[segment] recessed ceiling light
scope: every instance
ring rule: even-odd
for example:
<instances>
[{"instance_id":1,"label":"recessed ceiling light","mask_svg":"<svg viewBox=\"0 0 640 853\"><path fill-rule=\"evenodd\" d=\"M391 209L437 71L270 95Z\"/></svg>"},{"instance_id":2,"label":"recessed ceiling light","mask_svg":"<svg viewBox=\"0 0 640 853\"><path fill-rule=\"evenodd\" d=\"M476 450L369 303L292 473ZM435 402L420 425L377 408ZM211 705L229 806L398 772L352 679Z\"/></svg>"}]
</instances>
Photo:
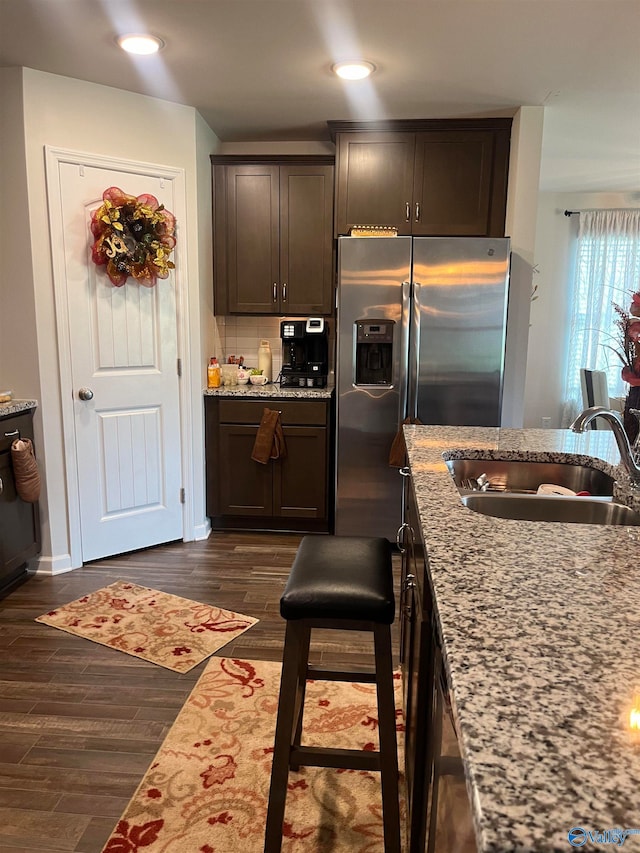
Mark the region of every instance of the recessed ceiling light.
<instances>
[{"instance_id":1,"label":"recessed ceiling light","mask_svg":"<svg viewBox=\"0 0 640 853\"><path fill-rule=\"evenodd\" d=\"M146 34L128 34L118 37L117 42L121 48L127 52L139 55L149 55L158 52L164 45L164 41L157 37Z\"/></svg>"},{"instance_id":2,"label":"recessed ceiling light","mask_svg":"<svg viewBox=\"0 0 640 853\"><path fill-rule=\"evenodd\" d=\"M358 80L366 78L375 70L375 66L371 63L367 61L359 61L353 61L341 62L332 66L332 70L341 78L349 80Z\"/></svg>"}]
</instances>

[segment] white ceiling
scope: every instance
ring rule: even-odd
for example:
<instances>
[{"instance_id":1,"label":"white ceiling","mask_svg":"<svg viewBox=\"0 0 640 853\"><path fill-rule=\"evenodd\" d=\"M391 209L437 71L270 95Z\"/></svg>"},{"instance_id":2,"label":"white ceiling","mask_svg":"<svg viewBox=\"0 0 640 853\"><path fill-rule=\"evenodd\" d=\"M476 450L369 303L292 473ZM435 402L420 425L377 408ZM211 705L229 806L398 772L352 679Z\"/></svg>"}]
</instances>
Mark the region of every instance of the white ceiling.
<instances>
[{"instance_id":1,"label":"white ceiling","mask_svg":"<svg viewBox=\"0 0 640 853\"><path fill-rule=\"evenodd\" d=\"M195 107L222 141L328 140L326 119L430 118L512 114L519 105L545 105L542 189L562 191L640 191L640 0L0 0L0 66L23 66L159 97ZM114 45L116 34L149 31L166 40L166 48L155 57L134 60ZM333 62L360 55L378 66L371 80L347 85L329 72Z\"/></svg>"}]
</instances>

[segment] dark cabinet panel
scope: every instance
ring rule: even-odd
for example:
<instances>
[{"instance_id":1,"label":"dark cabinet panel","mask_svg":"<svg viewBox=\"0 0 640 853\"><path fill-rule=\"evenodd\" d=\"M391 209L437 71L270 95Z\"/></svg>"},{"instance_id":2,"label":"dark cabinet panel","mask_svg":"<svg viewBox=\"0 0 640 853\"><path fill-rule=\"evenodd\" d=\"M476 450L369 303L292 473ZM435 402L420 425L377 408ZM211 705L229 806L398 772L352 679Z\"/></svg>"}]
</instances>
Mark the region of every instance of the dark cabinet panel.
<instances>
[{"instance_id":1,"label":"dark cabinet panel","mask_svg":"<svg viewBox=\"0 0 640 853\"><path fill-rule=\"evenodd\" d=\"M219 510L221 515L273 516L272 476L269 465L264 465L251 459L251 455L256 436L256 426L219 424L219 453L217 463L220 501Z\"/></svg>"},{"instance_id":2,"label":"dark cabinet panel","mask_svg":"<svg viewBox=\"0 0 640 853\"><path fill-rule=\"evenodd\" d=\"M337 167L338 171L336 203L336 236L348 233L350 228L359 225L396 225L400 234L411 235L411 211L415 150L415 133L339 133L337 140Z\"/></svg>"},{"instance_id":3,"label":"dark cabinet panel","mask_svg":"<svg viewBox=\"0 0 640 853\"><path fill-rule=\"evenodd\" d=\"M336 135L337 153L337 172L335 236L346 234L356 225L391 226L403 235L436 236L504 236L511 119L470 119L460 120L389 121L386 130L364 130L366 123L352 123L358 129L348 130L349 122L329 122Z\"/></svg>"},{"instance_id":4,"label":"dark cabinet panel","mask_svg":"<svg viewBox=\"0 0 640 853\"><path fill-rule=\"evenodd\" d=\"M333 213L333 166L282 166L280 170L280 264L281 293L280 309L283 314L331 314L333 303L333 242L332 235Z\"/></svg>"},{"instance_id":5,"label":"dark cabinet panel","mask_svg":"<svg viewBox=\"0 0 640 853\"><path fill-rule=\"evenodd\" d=\"M489 132L462 131L418 134L414 186L413 235L448 235L471 236L487 234L489 227L490 197L493 156L493 134Z\"/></svg>"},{"instance_id":6,"label":"dark cabinet panel","mask_svg":"<svg viewBox=\"0 0 640 853\"><path fill-rule=\"evenodd\" d=\"M283 430L288 454L278 465L274 465L274 502L278 516L290 518L309 518L322 520L327 518L327 429L318 427L285 427Z\"/></svg>"},{"instance_id":7,"label":"dark cabinet panel","mask_svg":"<svg viewBox=\"0 0 640 853\"><path fill-rule=\"evenodd\" d=\"M41 537L38 504L25 502L17 495L11 460L10 446L16 436L33 440L32 411L28 411L0 419L0 592L5 591L26 575L26 561L39 554Z\"/></svg>"},{"instance_id":8,"label":"dark cabinet panel","mask_svg":"<svg viewBox=\"0 0 640 853\"><path fill-rule=\"evenodd\" d=\"M16 493L10 454L0 454L0 480L3 486L0 496L1 565L0 572L0 586L3 579L12 574L24 564L26 560L39 552L39 535L38 515L33 504L22 501Z\"/></svg>"},{"instance_id":9,"label":"dark cabinet panel","mask_svg":"<svg viewBox=\"0 0 640 853\"><path fill-rule=\"evenodd\" d=\"M401 623L401 667L403 683L403 704L405 716L405 770L407 801L408 853L422 853L449 848L445 840L447 835L465 840L470 850L474 838L473 823L465 789L463 767L450 714L449 690L441 652L441 644L427 574L428 557L424 548L414 492L409 479L405 488L405 518L401 534L402 566L400 615ZM441 787L446 788L450 797L448 809L438 809L438 792ZM443 730L448 735L443 742Z\"/></svg>"},{"instance_id":10,"label":"dark cabinet panel","mask_svg":"<svg viewBox=\"0 0 640 853\"><path fill-rule=\"evenodd\" d=\"M329 532L330 494L329 482L330 450L329 401L242 400L217 398L205 396L207 511L215 528L286 529L314 532ZM270 460L266 465L252 461L251 454L264 407L280 409L287 454L282 458Z\"/></svg>"},{"instance_id":11,"label":"dark cabinet panel","mask_svg":"<svg viewBox=\"0 0 640 853\"><path fill-rule=\"evenodd\" d=\"M214 286L216 314L287 314L291 315L330 314L333 306L333 165L325 158L266 158L266 162L236 162L239 158L213 156L214 233Z\"/></svg>"},{"instance_id":12,"label":"dark cabinet panel","mask_svg":"<svg viewBox=\"0 0 640 853\"><path fill-rule=\"evenodd\" d=\"M407 798L407 817L411 840L410 851L424 851L428 798L428 764L433 674L431 624L431 598L425 580L425 557L419 532L419 522L410 481L405 494L405 519L402 531L402 567L400 612L401 626L401 667L403 682L403 705L405 716L405 771Z\"/></svg>"},{"instance_id":13,"label":"dark cabinet panel","mask_svg":"<svg viewBox=\"0 0 640 853\"><path fill-rule=\"evenodd\" d=\"M273 290L279 279L279 172L276 166L247 165L215 167L216 183L220 191L221 206L217 222L221 232L215 246L217 254L223 241L225 245L224 254L217 258L216 269L224 295L219 301L226 304L226 313L271 313L277 305L277 294Z\"/></svg>"}]
</instances>

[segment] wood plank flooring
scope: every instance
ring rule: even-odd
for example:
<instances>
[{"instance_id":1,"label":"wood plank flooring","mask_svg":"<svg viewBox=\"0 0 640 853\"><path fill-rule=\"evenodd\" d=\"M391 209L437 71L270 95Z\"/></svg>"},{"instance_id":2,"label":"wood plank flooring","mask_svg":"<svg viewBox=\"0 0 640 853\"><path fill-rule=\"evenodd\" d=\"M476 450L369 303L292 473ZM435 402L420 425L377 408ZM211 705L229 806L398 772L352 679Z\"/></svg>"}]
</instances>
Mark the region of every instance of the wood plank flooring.
<instances>
[{"instance_id":1,"label":"wood plank flooring","mask_svg":"<svg viewBox=\"0 0 640 853\"><path fill-rule=\"evenodd\" d=\"M281 660L285 624L279 614L279 600L301 537L295 534L213 533L206 542L174 543L95 562L57 577L35 576L0 601L0 853L99 853L207 663L181 675L33 621L45 612L122 578L198 601L215 604L258 618L260 622L218 652L217 656L251 659ZM312 648L314 662L358 668L371 662L371 641L366 634L317 632ZM398 651L398 622L394 626L394 654ZM400 571L398 558L393 558L397 583Z\"/></svg>"}]
</instances>

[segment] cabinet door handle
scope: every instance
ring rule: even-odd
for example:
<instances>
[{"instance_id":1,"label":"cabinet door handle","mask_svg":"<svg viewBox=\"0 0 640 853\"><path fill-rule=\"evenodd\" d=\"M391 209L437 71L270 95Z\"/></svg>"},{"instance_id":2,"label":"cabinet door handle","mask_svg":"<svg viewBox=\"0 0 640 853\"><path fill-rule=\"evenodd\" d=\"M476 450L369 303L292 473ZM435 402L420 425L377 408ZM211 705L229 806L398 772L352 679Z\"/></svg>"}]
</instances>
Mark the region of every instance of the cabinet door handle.
<instances>
[{"instance_id":1,"label":"cabinet door handle","mask_svg":"<svg viewBox=\"0 0 640 853\"><path fill-rule=\"evenodd\" d=\"M405 554L406 550L402 543L404 530L409 526L405 521L398 529L396 535L396 544L401 554Z\"/></svg>"},{"instance_id":2,"label":"cabinet door handle","mask_svg":"<svg viewBox=\"0 0 640 853\"><path fill-rule=\"evenodd\" d=\"M418 222L420 221L421 211L419 202L416 202L415 207L415 221Z\"/></svg>"},{"instance_id":3,"label":"cabinet door handle","mask_svg":"<svg viewBox=\"0 0 640 853\"><path fill-rule=\"evenodd\" d=\"M403 612L404 618L408 621L412 621L413 617L414 591L416 589L416 585L413 581L413 576L408 576L405 584L403 588L403 599L401 610Z\"/></svg>"},{"instance_id":4,"label":"cabinet door handle","mask_svg":"<svg viewBox=\"0 0 640 853\"><path fill-rule=\"evenodd\" d=\"M282 286L282 300L286 302L287 296L287 284L285 281Z\"/></svg>"},{"instance_id":5,"label":"cabinet door handle","mask_svg":"<svg viewBox=\"0 0 640 853\"><path fill-rule=\"evenodd\" d=\"M416 588L415 579L415 575L409 574L405 577L402 589L406 592L407 591Z\"/></svg>"},{"instance_id":6,"label":"cabinet door handle","mask_svg":"<svg viewBox=\"0 0 640 853\"><path fill-rule=\"evenodd\" d=\"M408 466L404 466L398 470L398 472L401 476L406 478L411 476L409 467Z\"/></svg>"},{"instance_id":7,"label":"cabinet door handle","mask_svg":"<svg viewBox=\"0 0 640 853\"><path fill-rule=\"evenodd\" d=\"M4 433L4 437L7 438L16 436L19 437L20 433L19 429L12 430L14 431Z\"/></svg>"},{"instance_id":8,"label":"cabinet door handle","mask_svg":"<svg viewBox=\"0 0 640 853\"><path fill-rule=\"evenodd\" d=\"M275 281L273 284L273 302L276 303L277 301L277 284Z\"/></svg>"},{"instance_id":9,"label":"cabinet door handle","mask_svg":"<svg viewBox=\"0 0 640 853\"><path fill-rule=\"evenodd\" d=\"M410 221L410 206L409 202L406 202L406 216L405 221L408 222Z\"/></svg>"},{"instance_id":10,"label":"cabinet door handle","mask_svg":"<svg viewBox=\"0 0 640 853\"><path fill-rule=\"evenodd\" d=\"M4 485L1 477L0 480L0 495L3 493L4 489Z\"/></svg>"}]
</instances>

